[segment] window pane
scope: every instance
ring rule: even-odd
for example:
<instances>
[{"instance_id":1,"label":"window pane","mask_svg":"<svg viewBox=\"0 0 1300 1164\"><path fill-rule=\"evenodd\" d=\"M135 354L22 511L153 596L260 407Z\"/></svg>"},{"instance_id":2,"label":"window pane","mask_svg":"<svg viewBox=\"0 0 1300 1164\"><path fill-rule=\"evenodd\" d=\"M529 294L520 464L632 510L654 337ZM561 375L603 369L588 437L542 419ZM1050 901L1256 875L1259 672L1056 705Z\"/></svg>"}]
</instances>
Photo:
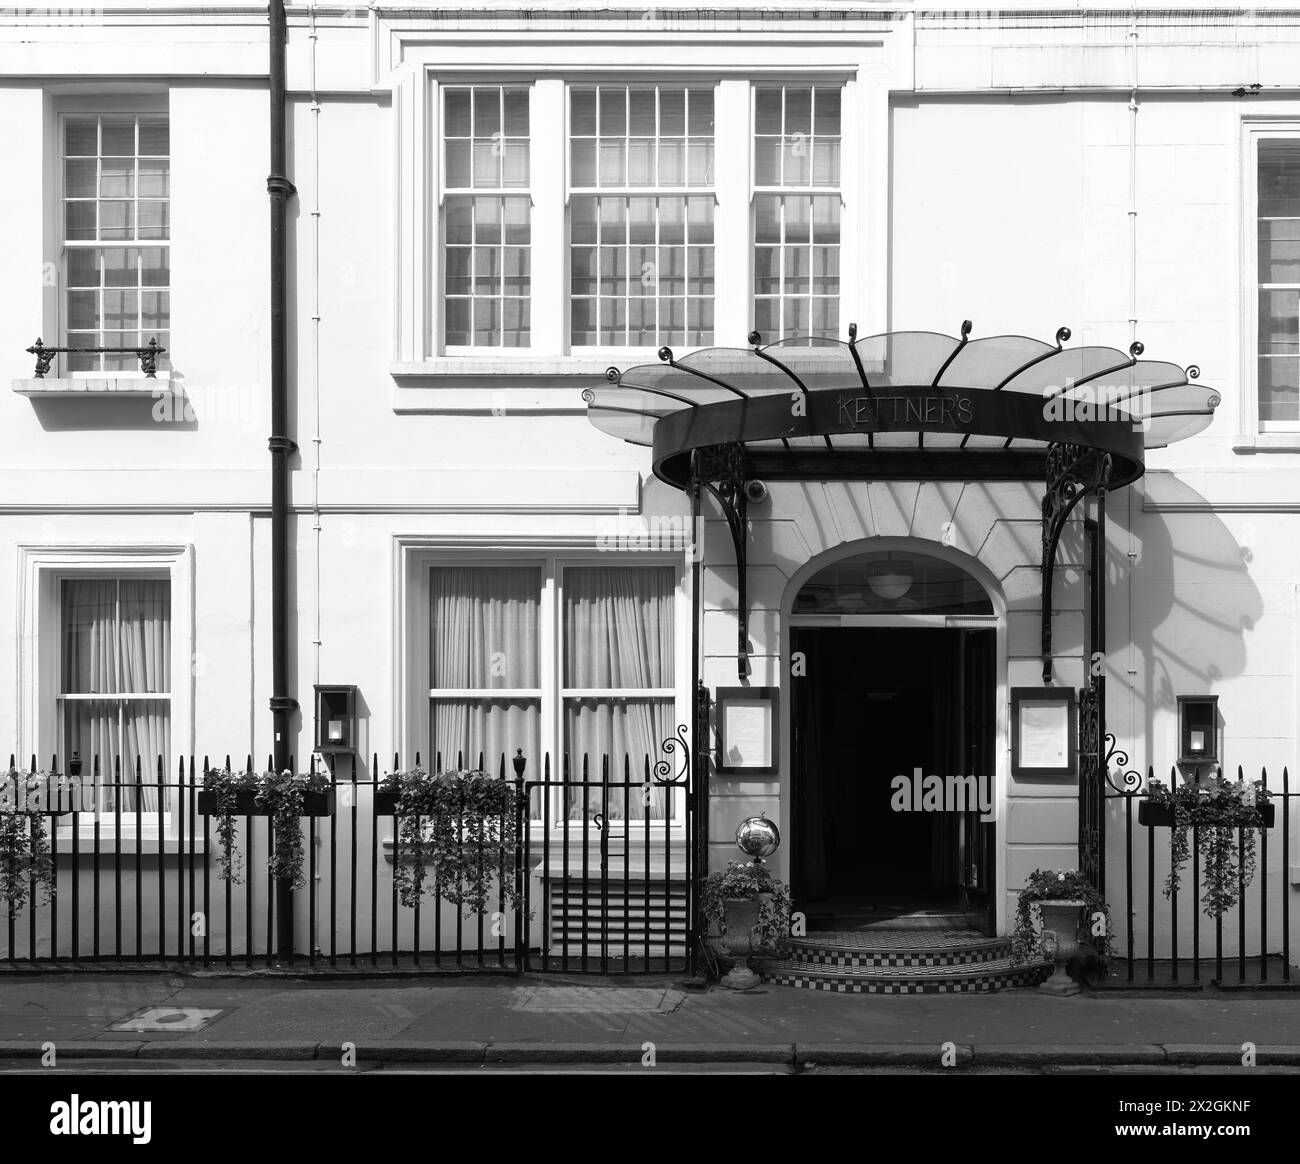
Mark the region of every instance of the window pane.
<instances>
[{"instance_id":1,"label":"window pane","mask_svg":"<svg viewBox=\"0 0 1300 1164\"><path fill-rule=\"evenodd\" d=\"M72 287L98 287L100 282L99 269L99 251L91 248L77 248L69 251L67 263L67 286Z\"/></svg>"},{"instance_id":2,"label":"window pane","mask_svg":"<svg viewBox=\"0 0 1300 1164\"><path fill-rule=\"evenodd\" d=\"M812 90L806 89L786 88L783 133L788 137L797 134L808 136L812 132L811 117L811 108Z\"/></svg>"},{"instance_id":3,"label":"window pane","mask_svg":"<svg viewBox=\"0 0 1300 1164\"><path fill-rule=\"evenodd\" d=\"M139 122L139 152L141 156L156 156L165 157L169 155L169 124L167 118L151 117L140 117Z\"/></svg>"},{"instance_id":4,"label":"window pane","mask_svg":"<svg viewBox=\"0 0 1300 1164\"><path fill-rule=\"evenodd\" d=\"M686 133L685 111L686 105L686 91L678 89L661 89L659 96L659 133L664 136L680 136Z\"/></svg>"},{"instance_id":5,"label":"window pane","mask_svg":"<svg viewBox=\"0 0 1300 1164\"><path fill-rule=\"evenodd\" d=\"M62 643L61 692L81 694L114 693L120 691L116 625L117 609L117 580L65 580L62 585Z\"/></svg>"},{"instance_id":6,"label":"window pane","mask_svg":"<svg viewBox=\"0 0 1300 1164\"><path fill-rule=\"evenodd\" d=\"M444 117L445 135L449 138L468 138L471 134L471 102L470 91L463 89L449 89L445 94Z\"/></svg>"},{"instance_id":7,"label":"window pane","mask_svg":"<svg viewBox=\"0 0 1300 1164\"><path fill-rule=\"evenodd\" d=\"M814 131L819 137L825 135L839 136L840 132L840 114L841 96L839 88L817 88L815 95L814 110L815 108Z\"/></svg>"},{"instance_id":8,"label":"window pane","mask_svg":"<svg viewBox=\"0 0 1300 1164\"><path fill-rule=\"evenodd\" d=\"M627 133L626 118L626 95L624 90L610 87L602 87L599 91L599 128L602 136L623 136Z\"/></svg>"},{"instance_id":9,"label":"window pane","mask_svg":"<svg viewBox=\"0 0 1300 1164\"><path fill-rule=\"evenodd\" d=\"M1259 404L1261 421L1281 421L1294 422L1300 419L1300 359L1284 357L1280 358L1260 358L1259 363Z\"/></svg>"},{"instance_id":10,"label":"window pane","mask_svg":"<svg viewBox=\"0 0 1300 1164\"><path fill-rule=\"evenodd\" d=\"M138 237L142 239L166 239L169 235L169 203L164 201L142 200L137 203L138 223Z\"/></svg>"},{"instance_id":11,"label":"window pane","mask_svg":"<svg viewBox=\"0 0 1300 1164\"><path fill-rule=\"evenodd\" d=\"M99 206L99 237L103 239L120 240L134 237L133 203L123 201L100 201Z\"/></svg>"},{"instance_id":12,"label":"window pane","mask_svg":"<svg viewBox=\"0 0 1300 1164\"><path fill-rule=\"evenodd\" d=\"M1294 290L1261 291L1259 302L1259 336L1260 354L1280 354L1295 355L1298 349L1297 344L1300 339L1300 291Z\"/></svg>"},{"instance_id":13,"label":"window pane","mask_svg":"<svg viewBox=\"0 0 1300 1164\"><path fill-rule=\"evenodd\" d=\"M772 135L779 136L782 132L782 91L778 88L762 88L757 91L755 101L756 133L760 135Z\"/></svg>"},{"instance_id":14,"label":"window pane","mask_svg":"<svg viewBox=\"0 0 1300 1164\"><path fill-rule=\"evenodd\" d=\"M94 117L68 117L65 122L64 154L68 156L85 157L95 157L98 152L98 119Z\"/></svg>"},{"instance_id":15,"label":"window pane","mask_svg":"<svg viewBox=\"0 0 1300 1164\"><path fill-rule=\"evenodd\" d=\"M570 131L572 136L593 136L597 133L596 110L596 93L594 89L572 89L570 100L570 110L571 114Z\"/></svg>"},{"instance_id":16,"label":"window pane","mask_svg":"<svg viewBox=\"0 0 1300 1164\"><path fill-rule=\"evenodd\" d=\"M97 329L100 325L98 306L98 293L94 291L70 291L67 296L67 316L69 329Z\"/></svg>"},{"instance_id":17,"label":"window pane","mask_svg":"<svg viewBox=\"0 0 1300 1164\"><path fill-rule=\"evenodd\" d=\"M446 344L450 346L467 346L471 343L470 324L470 299L445 298L445 323L444 336Z\"/></svg>"},{"instance_id":18,"label":"window pane","mask_svg":"<svg viewBox=\"0 0 1300 1164\"><path fill-rule=\"evenodd\" d=\"M632 786L625 793L621 783L625 769L630 773L629 782L644 780L647 762L652 773L657 762L663 758L662 743L673 735L673 705L671 700L617 699L599 700L565 699L564 747L574 780L581 780L585 758L591 786L571 786L566 790L565 811L569 820L589 819L597 813L606 814L609 820L645 821L671 819L673 809L671 791L650 781L649 786ZM604 757L608 757L611 786L606 794L601 788Z\"/></svg>"},{"instance_id":19,"label":"window pane","mask_svg":"<svg viewBox=\"0 0 1300 1164\"><path fill-rule=\"evenodd\" d=\"M1300 283L1300 218L1287 220L1262 220L1259 224L1258 254L1259 280L1263 283Z\"/></svg>"},{"instance_id":20,"label":"window pane","mask_svg":"<svg viewBox=\"0 0 1300 1164\"><path fill-rule=\"evenodd\" d=\"M435 699L430 702L431 746L430 764L433 770L446 772L461 768L475 768L481 763L490 774L497 775L504 755L508 777L513 773L510 763L518 749L522 750L528 765L526 776L533 777L543 767L540 752L540 708L537 700L504 701ZM540 801L534 799L533 819L540 817Z\"/></svg>"},{"instance_id":21,"label":"window pane","mask_svg":"<svg viewBox=\"0 0 1300 1164\"><path fill-rule=\"evenodd\" d=\"M65 161L64 195L68 198L95 198L97 190L97 162L93 159L79 159Z\"/></svg>"},{"instance_id":22,"label":"window pane","mask_svg":"<svg viewBox=\"0 0 1300 1164\"><path fill-rule=\"evenodd\" d=\"M135 195L135 159L106 158L100 165L100 177L99 196L106 198L129 198Z\"/></svg>"},{"instance_id":23,"label":"window pane","mask_svg":"<svg viewBox=\"0 0 1300 1164\"><path fill-rule=\"evenodd\" d=\"M674 681L674 576L672 567L666 566L573 567L564 571L564 681L566 688L635 689L671 687Z\"/></svg>"},{"instance_id":24,"label":"window pane","mask_svg":"<svg viewBox=\"0 0 1300 1164\"><path fill-rule=\"evenodd\" d=\"M471 142L466 141L448 141L446 145L446 172L445 183L448 188L467 188L471 186Z\"/></svg>"},{"instance_id":25,"label":"window pane","mask_svg":"<svg viewBox=\"0 0 1300 1164\"><path fill-rule=\"evenodd\" d=\"M473 242L473 198L447 198L445 213L445 229L446 241L448 245L468 244Z\"/></svg>"},{"instance_id":26,"label":"window pane","mask_svg":"<svg viewBox=\"0 0 1300 1164\"><path fill-rule=\"evenodd\" d=\"M169 162L165 159L145 159L138 163L139 170L138 189L139 196L166 198L169 193Z\"/></svg>"},{"instance_id":27,"label":"window pane","mask_svg":"<svg viewBox=\"0 0 1300 1164\"><path fill-rule=\"evenodd\" d=\"M101 251L103 265L104 283L105 287L137 287L137 250L125 248L105 248Z\"/></svg>"},{"instance_id":28,"label":"window pane","mask_svg":"<svg viewBox=\"0 0 1300 1164\"><path fill-rule=\"evenodd\" d=\"M102 156L133 157L136 153L135 118L130 116L106 116L101 119L101 152Z\"/></svg>"},{"instance_id":29,"label":"window pane","mask_svg":"<svg viewBox=\"0 0 1300 1164\"><path fill-rule=\"evenodd\" d=\"M436 567L431 570L431 687L460 689L533 688L539 686L538 635L538 614L540 603L540 573L531 568Z\"/></svg>"},{"instance_id":30,"label":"window pane","mask_svg":"<svg viewBox=\"0 0 1300 1164\"><path fill-rule=\"evenodd\" d=\"M138 311L139 307L138 292L133 291L106 291L103 296L104 312L103 327L110 329L135 329L138 324Z\"/></svg>"},{"instance_id":31,"label":"window pane","mask_svg":"<svg viewBox=\"0 0 1300 1164\"><path fill-rule=\"evenodd\" d=\"M471 342L476 346L494 346L498 343L501 326L501 305L499 297L494 294L492 298L476 297L473 301L474 336Z\"/></svg>"},{"instance_id":32,"label":"window pane","mask_svg":"<svg viewBox=\"0 0 1300 1164\"><path fill-rule=\"evenodd\" d=\"M166 287L170 286L169 252L166 248L154 247L146 247L139 251L141 270L141 284L146 287Z\"/></svg>"},{"instance_id":33,"label":"window pane","mask_svg":"<svg viewBox=\"0 0 1300 1164\"><path fill-rule=\"evenodd\" d=\"M1300 216L1300 139L1264 139L1259 142L1258 215L1263 218Z\"/></svg>"},{"instance_id":34,"label":"window pane","mask_svg":"<svg viewBox=\"0 0 1300 1164\"><path fill-rule=\"evenodd\" d=\"M779 295L781 290L781 253L778 247L754 247L754 295Z\"/></svg>"},{"instance_id":35,"label":"window pane","mask_svg":"<svg viewBox=\"0 0 1300 1164\"><path fill-rule=\"evenodd\" d=\"M488 138L501 131L501 105L502 95L500 89L493 87L487 88L475 88L473 95L473 136L477 139Z\"/></svg>"},{"instance_id":36,"label":"window pane","mask_svg":"<svg viewBox=\"0 0 1300 1164\"><path fill-rule=\"evenodd\" d=\"M503 301L503 319L502 344L506 347L523 347L528 345L530 332L530 300L506 297Z\"/></svg>"},{"instance_id":37,"label":"window pane","mask_svg":"<svg viewBox=\"0 0 1300 1164\"><path fill-rule=\"evenodd\" d=\"M711 139L714 131L713 109L714 105L713 91L709 89L693 89L689 91L688 106L689 117L688 132L693 138L706 136Z\"/></svg>"},{"instance_id":38,"label":"window pane","mask_svg":"<svg viewBox=\"0 0 1300 1164\"><path fill-rule=\"evenodd\" d=\"M656 92L651 89L632 89L628 96L628 131L633 136L654 136L657 131L656 104Z\"/></svg>"},{"instance_id":39,"label":"window pane","mask_svg":"<svg viewBox=\"0 0 1300 1164\"><path fill-rule=\"evenodd\" d=\"M65 235L68 240L93 240L96 236L96 203L92 201L82 201L80 202L68 202L65 206Z\"/></svg>"},{"instance_id":40,"label":"window pane","mask_svg":"<svg viewBox=\"0 0 1300 1164\"><path fill-rule=\"evenodd\" d=\"M141 324L145 331L151 334L169 328L169 292L151 292L141 292Z\"/></svg>"}]
</instances>

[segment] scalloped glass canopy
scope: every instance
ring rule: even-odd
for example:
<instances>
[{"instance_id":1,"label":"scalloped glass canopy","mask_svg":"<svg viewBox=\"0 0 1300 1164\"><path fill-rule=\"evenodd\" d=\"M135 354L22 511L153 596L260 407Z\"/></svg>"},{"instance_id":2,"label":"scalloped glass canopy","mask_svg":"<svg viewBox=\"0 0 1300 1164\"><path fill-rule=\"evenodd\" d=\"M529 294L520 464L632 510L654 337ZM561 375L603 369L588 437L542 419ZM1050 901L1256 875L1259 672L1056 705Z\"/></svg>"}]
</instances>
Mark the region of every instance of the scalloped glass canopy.
<instances>
[{"instance_id":1,"label":"scalloped glass canopy","mask_svg":"<svg viewBox=\"0 0 1300 1164\"><path fill-rule=\"evenodd\" d=\"M967 324L959 338L935 332L902 331L845 340L801 337L749 348L710 348L675 359L665 347L658 363L607 371L606 384L585 391L590 422L608 435L654 449L655 474L679 487L686 483L691 452L725 444L740 444L749 452L802 454L803 475L815 477L818 455L859 451L876 466L886 464L890 452L961 454L973 477L999 475L998 458L1041 451L1055 441L1093 448L1113 455L1112 486L1128 483L1142 474L1144 451L1191 437L1210 425L1221 394L1197 382L1198 368L1142 359L1140 343L1127 352L1103 346L1065 347L1069 329L1060 329L1055 344L1013 334L971 340Z\"/></svg>"}]
</instances>

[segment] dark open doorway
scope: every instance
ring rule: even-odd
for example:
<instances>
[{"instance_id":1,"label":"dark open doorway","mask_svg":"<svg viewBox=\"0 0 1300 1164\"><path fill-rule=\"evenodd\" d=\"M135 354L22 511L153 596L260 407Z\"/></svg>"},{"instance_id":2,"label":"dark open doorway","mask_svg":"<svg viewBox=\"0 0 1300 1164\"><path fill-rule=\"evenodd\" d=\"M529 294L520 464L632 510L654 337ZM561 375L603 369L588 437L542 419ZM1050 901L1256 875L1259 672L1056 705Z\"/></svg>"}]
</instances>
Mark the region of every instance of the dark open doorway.
<instances>
[{"instance_id":1,"label":"dark open doorway","mask_svg":"<svg viewBox=\"0 0 1300 1164\"><path fill-rule=\"evenodd\" d=\"M985 795L991 795L995 632L991 628L921 627L822 627L793 630L792 649L801 654L803 675L793 681L792 890L813 927L841 927L854 921L917 913L962 914L981 929L990 926L993 901L992 822L982 822L978 811L956 811L951 799L923 805L915 788L925 777L976 776Z\"/></svg>"}]
</instances>

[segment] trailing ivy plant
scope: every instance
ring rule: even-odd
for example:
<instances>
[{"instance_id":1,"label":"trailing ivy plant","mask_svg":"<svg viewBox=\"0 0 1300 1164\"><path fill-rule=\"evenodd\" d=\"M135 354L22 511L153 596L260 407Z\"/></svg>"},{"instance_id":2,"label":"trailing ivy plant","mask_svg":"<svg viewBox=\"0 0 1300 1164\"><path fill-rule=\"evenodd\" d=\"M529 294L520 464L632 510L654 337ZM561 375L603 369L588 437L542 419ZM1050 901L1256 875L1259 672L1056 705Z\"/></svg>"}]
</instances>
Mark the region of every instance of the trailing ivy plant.
<instances>
[{"instance_id":1,"label":"trailing ivy plant","mask_svg":"<svg viewBox=\"0 0 1300 1164\"><path fill-rule=\"evenodd\" d=\"M305 881L302 867L305 851L300 823L306 794L327 792L331 781L325 773L293 773L287 769L280 772L269 771L259 774L251 770L232 770L228 762L222 769L207 769L204 775L204 790L213 793L217 802L216 831L219 846L216 861L218 877L233 884L242 884L243 859L235 844L237 831L235 822L240 794L252 792L257 808L268 816L273 831L274 845L268 861L270 877L288 879L292 888L299 888Z\"/></svg>"},{"instance_id":2,"label":"trailing ivy plant","mask_svg":"<svg viewBox=\"0 0 1300 1164\"><path fill-rule=\"evenodd\" d=\"M431 878L439 898L472 911L481 911L499 898L511 908L522 908L522 894L516 887L515 872L521 856L520 799L514 782L492 776L480 770L456 770L433 774L419 767L386 775L379 791L396 794L398 852L393 867L401 903L413 909L421 899Z\"/></svg>"},{"instance_id":3,"label":"trailing ivy plant","mask_svg":"<svg viewBox=\"0 0 1300 1164\"><path fill-rule=\"evenodd\" d=\"M330 778L321 772L297 773L285 768L278 773L271 771L264 772L258 784L255 799L258 807L266 811L273 829L274 843L268 864L271 878L288 880L291 888L300 888L305 882L303 867L305 851L301 821L306 793L324 793L330 788Z\"/></svg>"},{"instance_id":4,"label":"trailing ivy plant","mask_svg":"<svg viewBox=\"0 0 1300 1164\"><path fill-rule=\"evenodd\" d=\"M1111 917L1108 903L1080 872L1073 870L1060 871L1035 869L1027 878L1018 898L1015 930L1013 938L1013 958L1019 962L1049 960L1042 944L1040 903L1046 901L1080 901L1084 903L1088 934L1087 941L1095 949L1104 975L1113 954ZM1097 914L1101 915L1100 933L1096 932Z\"/></svg>"},{"instance_id":5,"label":"trailing ivy plant","mask_svg":"<svg viewBox=\"0 0 1300 1164\"><path fill-rule=\"evenodd\" d=\"M216 829L219 848L216 858L217 873L220 879L237 885L242 883L242 856L235 847L236 828L235 819L238 797L241 792L255 790L257 781L255 772L233 770L228 762L222 769L204 769L204 790L213 794L217 802Z\"/></svg>"},{"instance_id":6,"label":"trailing ivy plant","mask_svg":"<svg viewBox=\"0 0 1300 1164\"><path fill-rule=\"evenodd\" d=\"M1173 808L1171 866L1164 888L1164 897L1172 897L1181 883L1181 870L1191 855L1189 830L1196 828L1205 879L1201 904L1208 917L1217 918L1238 904L1243 888L1252 884L1257 869L1256 852L1257 831L1263 827L1261 806L1268 803L1269 793L1261 782L1228 781L1218 777L1201 782L1190 782L1173 789L1153 780L1148 790L1148 802Z\"/></svg>"},{"instance_id":7,"label":"trailing ivy plant","mask_svg":"<svg viewBox=\"0 0 1300 1164\"><path fill-rule=\"evenodd\" d=\"M721 935L727 933L726 900L758 900L759 908L756 930L759 947L780 951L788 940L790 926L791 898L789 887L771 873L767 866L759 862L728 861L727 869L711 872L702 884L701 909L705 918L716 925Z\"/></svg>"},{"instance_id":8,"label":"trailing ivy plant","mask_svg":"<svg viewBox=\"0 0 1300 1164\"><path fill-rule=\"evenodd\" d=\"M4 783L0 790L0 897L8 903L9 911L15 914L21 912L31 899L33 886L40 886L43 893L42 902L49 900L53 879L53 860L46 818L42 813L47 804L49 781L48 774L11 767L4 775Z\"/></svg>"}]
</instances>

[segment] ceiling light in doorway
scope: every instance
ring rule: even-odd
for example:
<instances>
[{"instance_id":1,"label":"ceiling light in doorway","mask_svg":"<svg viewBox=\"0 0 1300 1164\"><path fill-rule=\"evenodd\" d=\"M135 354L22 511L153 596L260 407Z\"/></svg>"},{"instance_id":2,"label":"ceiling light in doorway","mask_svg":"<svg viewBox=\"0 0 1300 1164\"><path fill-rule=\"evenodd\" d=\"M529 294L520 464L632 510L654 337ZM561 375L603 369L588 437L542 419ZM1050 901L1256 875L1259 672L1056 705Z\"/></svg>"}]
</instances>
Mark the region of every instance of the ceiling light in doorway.
<instances>
[{"instance_id":1,"label":"ceiling light in doorway","mask_svg":"<svg viewBox=\"0 0 1300 1164\"><path fill-rule=\"evenodd\" d=\"M887 569L871 575L867 579L869 587L878 598L890 601L897 601L906 595L914 581L913 574L895 569Z\"/></svg>"}]
</instances>

